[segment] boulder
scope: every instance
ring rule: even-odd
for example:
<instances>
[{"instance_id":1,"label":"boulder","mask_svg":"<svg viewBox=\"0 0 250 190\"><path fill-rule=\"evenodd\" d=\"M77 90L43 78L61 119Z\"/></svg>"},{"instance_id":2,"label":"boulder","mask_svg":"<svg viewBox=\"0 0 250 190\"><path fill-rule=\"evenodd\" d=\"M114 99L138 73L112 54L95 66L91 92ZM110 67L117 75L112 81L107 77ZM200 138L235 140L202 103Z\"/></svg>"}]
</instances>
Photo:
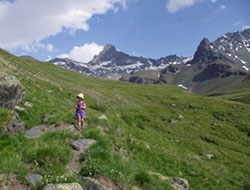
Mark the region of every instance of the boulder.
<instances>
[{"instance_id":1,"label":"boulder","mask_svg":"<svg viewBox=\"0 0 250 190\"><path fill-rule=\"evenodd\" d=\"M3 129L4 133L7 133L12 135L16 135L21 132L24 132L25 130L25 124L23 123L19 123L19 118L17 113L16 112L12 112L12 116L11 120L7 123L4 123L3 125Z\"/></svg>"},{"instance_id":2,"label":"boulder","mask_svg":"<svg viewBox=\"0 0 250 190\"><path fill-rule=\"evenodd\" d=\"M86 180L86 183L84 187L84 190L110 190L108 189L104 186L97 180L92 178L86 177L83 178Z\"/></svg>"},{"instance_id":3,"label":"boulder","mask_svg":"<svg viewBox=\"0 0 250 190\"><path fill-rule=\"evenodd\" d=\"M60 184L49 184L44 187L43 190L83 190L83 188L77 183L62 183Z\"/></svg>"},{"instance_id":4,"label":"boulder","mask_svg":"<svg viewBox=\"0 0 250 190\"><path fill-rule=\"evenodd\" d=\"M8 109L13 110L18 103L22 101L22 100L25 96L25 90L21 83L13 76L11 75L0 71L0 107L2 107Z\"/></svg>"},{"instance_id":5,"label":"boulder","mask_svg":"<svg viewBox=\"0 0 250 190\"><path fill-rule=\"evenodd\" d=\"M182 178L175 177L171 179L171 184L174 190L189 190L189 184L187 180Z\"/></svg>"},{"instance_id":6,"label":"boulder","mask_svg":"<svg viewBox=\"0 0 250 190\"><path fill-rule=\"evenodd\" d=\"M34 186L38 184L43 178L41 175L37 174L29 173L31 174L27 174L25 177L25 178L28 182Z\"/></svg>"}]
</instances>

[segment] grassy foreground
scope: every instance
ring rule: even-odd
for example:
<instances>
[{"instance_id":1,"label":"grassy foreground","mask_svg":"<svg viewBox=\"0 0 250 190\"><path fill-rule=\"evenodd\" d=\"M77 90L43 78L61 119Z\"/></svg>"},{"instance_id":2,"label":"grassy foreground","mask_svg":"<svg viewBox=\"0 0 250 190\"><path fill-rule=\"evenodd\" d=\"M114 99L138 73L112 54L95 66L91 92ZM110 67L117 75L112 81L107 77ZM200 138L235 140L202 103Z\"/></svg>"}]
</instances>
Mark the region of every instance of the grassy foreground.
<instances>
[{"instance_id":1,"label":"grassy foreground","mask_svg":"<svg viewBox=\"0 0 250 190\"><path fill-rule=\"evenodd\" d=\"M74 123L74 110L75 96L80 92L84 92L87 105L87 126L83 133L85 137L96 139L97 143L88 152L83 154L81 176L105 176L123 185L126 189L130 189L134 186L147 190L151 189L160 190L171 189L169 182L163 180L149 172L157 173L164 176L186 178L189 182L191 189L249 189L250 173L250 122L249 118L250 108L249 101L237 101L245 98L239 93L236 100L229 95L224 97L201 97L179 87L168 85L141 85L124 82L105 80L87 76L71 71L66 70L50 64L36 61L31 59L18 58L0 49L0 68L15 75L26 88L26 99L19 105L25 108L26 112L19 112L20 119L26 123L26 128L31 128L40 124L43 116L49 114L55 115L49 119L48 124L63 122ZM43 185L51 182L78 181L82 183L80 176L64 176L68 163L72 157L72 149L68 143L68 139L78 139L79 137L67 131L48 133L36 140L26 140L22 134L15 137L7 135L0 137L0 173L15 173L25 182L24 177L27 172L36 172L45 176L43 183L37 189ZM6 110L0 109L0 125L9 118ZM24 106L25 100L34 104L32 108ZM98 119L103 113L107 116L107 120ZM211 159L206 158L205 154L214 154ZM248 92L242 92L244 96Z\"/></svg>"}]
</instances>

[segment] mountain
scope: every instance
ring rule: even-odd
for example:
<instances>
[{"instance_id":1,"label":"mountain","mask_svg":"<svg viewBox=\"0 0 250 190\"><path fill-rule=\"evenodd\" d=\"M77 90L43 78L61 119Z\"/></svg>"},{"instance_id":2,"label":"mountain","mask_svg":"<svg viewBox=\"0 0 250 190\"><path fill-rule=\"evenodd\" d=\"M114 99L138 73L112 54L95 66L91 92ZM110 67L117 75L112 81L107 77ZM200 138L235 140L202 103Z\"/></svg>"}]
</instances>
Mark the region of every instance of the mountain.
<instances>
[{"instance_id":1,"label":"mountain","mask_svg":"<svg viewBox=\"0 0 250 190\"><path fill-rule=\"evenodd\" d=\"M87 179L92 181L92 185L82 189L88 189L94 186L93 182L98 182L98 186L105 185L117 190L141 189L146 190L160 190L173 189L172 185L178 185L178 189L187 189L187 181L190 189L206 190L211 189L249 189L250 141L250 90L243 88L236 92L218 97L202 97L173 85L141 85L119 81L113 81L85 75L47 63L29 59L20 58L0 49L0 71L16 78L22 85L26 94L15 110L9 111L0 107L0 189L31 189L38 190L43 189L45 185L53 183L79 183L84 187ZM83 132L75 131L70 124L74 122L76 96L80 92L84 92L87 107L85 124ZM4 126L11 123L14 111L16 116L24 125L24 132L13 136L9 134L1 136ZM72 148L70 143L80 139L93 139L97 142L83 153ZM15 93L12 87L8 91L0 76L0 97L11 101L11 96L6 95L6 91L11 94ZM34 187L27 180L27 176L32 176L36 179L42 176L43 180ZM27 131L31 131L30 135L38 135L34 138L27 138ZM164 72L174 73L177 71L170 69ZM66 126L63 131L59 130L62 126ZM10 80L9 86L15 86ZM249 85L249 78L244 81ZM16 129L20 127L12 123ZM84 144L83 152L88 144ZM186 188L181 188L184 184Z\"/></svg>"},{"instance_id":2,"label":"mountain","mask_svg":"<svg viewBox=\"0 0 250 190\"><path fill-rule=\"evenodd\" d=\"M166 56L159 59L155 59L133 56L129 55L117 50L113 45L107 44L102 51L89 62L85 64L69 59L56 58L50 61L52 63L62 67L90 75L106 78L126 81L145 84L158 84L167 83L182 86L194 92L201 94L206 94L221 93L238 85L250 74L250 29L246 29L238 32L230 33L223 35L213 42L209 42L209 40L205 38L201 41L193 57L183 57L175 55Z\"/></svg>"},{"instance_id":3,"label":"mountain","mask_svg":"<svg viewBox=\"0 0 250 190\"><path fill-rule=\"evenodd\" d=\"M89 75L90 75L94 74L90 70L87 64L82 63L68 58L55 58L49 61L55 65L68 69L75 70L75 71Z\"/></svg>"},{"instance_id":4,"label":"mountain","mask_svg":"<svg viewBox=\"0 0 250 190\"><path fill-rule=\"evenodd\" d=\"M70 69L90 75L96 76L104 78L119 79L124 75L138 70L155 70L164 68L170 64L180 64L184 62L187 58L178 56L176 55L172 55L158 59L153 59L134 56L131 56L122 52L118 51L113 45L107 44L104 48L102 52L95 56L89 63L85 64L66 58L63 59L59 58L52 59L50 62L65 68Z\"/></svg>"},{"instance_id":5,"label":"mountain","mask_svg":"<svg viewBox=\"0 0 250 190\"><path fill-rule=\"evenodd\" d=\"M185 68L182 72L178 73L172 84L181 84L185 86L191 90L198 93L204 94L208 94L222 92L228 89L231 89L240 84L246 78L249 76L250 60L250 29L233 33L227 33L211 43L205 38L201 42L196 51L193 58L189 63L190 67L189 68Z\"/></svg>"},{"instance_id":6,"label":"mountain","mask_svg":"<svg viewBox=\"0 0 250 190\"><path fill-rule=\"evenodd\" d=\"M208 94L221 92L233 88L242 82L246 78L249 76L250 60L250 28L245 30L232 33L228 33L222 36L213 42L210 43L208 39L204 38L200 43L192 59L185 62L185 64L173 65L169 65L165 68L157 72L153 71L151 72L155 74L148 77L143 75L143 71L129 74L131 75L126 75L121 78L122 80L126 80L131 82L148 83L149 80L152 83L166 83L183 86L199 94Z\"/></svg>"}]
</instances>

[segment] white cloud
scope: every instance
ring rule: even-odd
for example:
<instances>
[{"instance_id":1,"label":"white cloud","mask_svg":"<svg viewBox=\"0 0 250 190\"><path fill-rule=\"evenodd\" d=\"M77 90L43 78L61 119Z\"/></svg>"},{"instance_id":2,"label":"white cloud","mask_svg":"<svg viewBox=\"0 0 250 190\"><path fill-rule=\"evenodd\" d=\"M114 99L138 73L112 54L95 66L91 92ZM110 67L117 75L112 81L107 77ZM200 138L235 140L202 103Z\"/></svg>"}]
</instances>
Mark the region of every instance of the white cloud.
<instances>
[{"instance_id":1,"label":"white cloud","mask_svg":"<svg viewBox=\"0 0 250 190\"><path fill-rule=\"evenodd\" d=\"M28 52L37 52L38 49L46 50L50 52L53 51L54 47L53 44L48 44L42 43L38 41L33 41L32 43L28 44L24 44L22 47L22 49Z\"/></svg>"},{"instance_id":2,"label":"white cloud","mask_svg":"<svg viewBox=\"0 0 250 190\"><path fill-rule=\"evenodd\" d=\"M225 10L226 8L226 6L225 5L221 5L220 8L220 10Z\"/></svg>"},{"instance_id":3,"label":"white cloud","mask_svg":"<svg viewBox=\"0 0 250 190\"><path fill-rule=\"evenodd\" d=\"M85 63L86 63L92 60L94 56L99 54L103 49L104 47L95 43L86 43L82 46L76 46L67 54L62 54L56 57L64 58L68 58Z\"/></svg>"},{"instance_id":4,"label":"white cloud","mask_svg":"<svg viewBox=\"0 0 250 190\"><path fill-rule=\"evenodd\" d=\"M194 5L196 3L200 1L201 0L168 0L167 4L167 8L170 13L174 13L186 7L190 7Z\"/></svg>"},{"instance_id":5,"label":"white cloud","mask_svg":"<svg viewBox=\"0 0 250 190\"><path fill-rule=\"evenodd\" d=\"M212 3L216 3L218 1L216 0L211 0Z\"/></svg>"},{"instance_id":6,"label":"white cloud","mask_svg":"<svg viewBox=\"0 0 250 190\"><path fill-rule=\"evenodd\" d=\"M48 44L46 48L49 52L51 52L55 49L54 48L53 44Z\"/></svg>"},{"instance_id":7,"label":"white cloud","mask_svg":"<svg viewBox=\"0 0 250 190\"><path fill-rule=\"evenodd\" d=\"M234 28L235 27L241 24L241 21L237 21L233 23Z\"/></svg>"},{"instance_id":8,"label":"white cloud","mask_svg":"<svg viewBox=\"0 0 250 190\"><path fill-rule=\"evenodd\" d=\"M57 34L64 30L71 34L78 29L81 30L88 31L89 29L88 21L94 14L104 14L110 10L117 10L117 7L126 5L126 0L16 0L12 3L7 1L0 1L0 47L7 49L21 48L25 49L34 50L38 48L44 48L44 46L48 46L47 50L52 51L53 49L51 45L42 44L41 41Z\"/></svg>"}]
</instances>

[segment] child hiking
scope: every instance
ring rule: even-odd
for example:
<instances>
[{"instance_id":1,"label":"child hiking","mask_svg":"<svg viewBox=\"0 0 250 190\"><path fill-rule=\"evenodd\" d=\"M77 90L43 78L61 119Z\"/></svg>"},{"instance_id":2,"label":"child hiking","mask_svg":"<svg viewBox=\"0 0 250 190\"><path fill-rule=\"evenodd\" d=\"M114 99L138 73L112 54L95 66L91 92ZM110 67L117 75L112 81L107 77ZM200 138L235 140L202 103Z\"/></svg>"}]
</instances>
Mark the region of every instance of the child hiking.
<instances>
[{"instance_id":1,"label":"child hiking","mask_svg":"<svg viewBox=\"0 0 250 190\"><path fill-rule=\"evenodd\" d=\"M84 101L84 97L83 93L81 93L77 95L77 102L75 106L76 111L75 116L77 120L76 126L77 130L81 130L83 127L83 125L85 117L86 103Z\"/></svg>"}]
</instances>

